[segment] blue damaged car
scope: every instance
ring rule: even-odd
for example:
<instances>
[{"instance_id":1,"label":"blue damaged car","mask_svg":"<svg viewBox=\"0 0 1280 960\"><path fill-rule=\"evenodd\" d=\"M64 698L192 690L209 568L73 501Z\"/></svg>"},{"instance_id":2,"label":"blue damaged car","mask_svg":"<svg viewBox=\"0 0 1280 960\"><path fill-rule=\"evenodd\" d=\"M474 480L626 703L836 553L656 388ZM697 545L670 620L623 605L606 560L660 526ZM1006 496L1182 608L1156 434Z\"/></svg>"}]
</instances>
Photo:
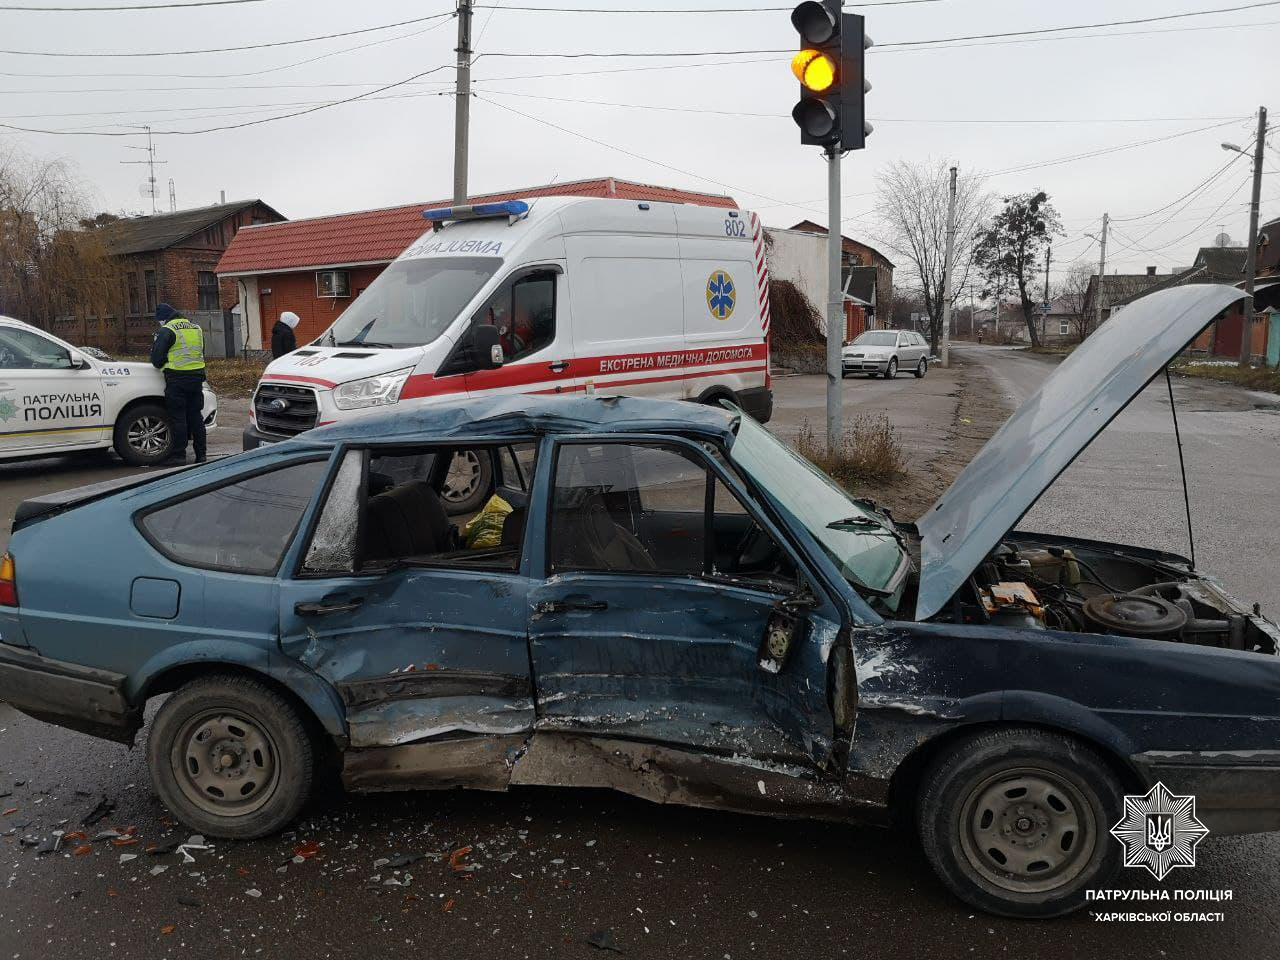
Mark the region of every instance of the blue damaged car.
<instances>
[{"instance_id":1,"label":"blue damaged car","mask_svg":"<svg viewBox=\"0 0 1280 960\"><path fill-rule=\"evenodd\" d=\"M1081 449L1215 316L1242 297L1235 289L1204 285L1149 296L1092 336L1005 425L917 525L898 523L871 503L853 499L740 411L639 399L506 396L459 402L327 428L220 462L31 500L20 506L0 579L0 697L36 718L132 744L148 701L167 693L148 730L146 752L156 792L175 817L208 836L251 839L284 829L304 806L319 762L336 761L350 790L557 785L613 788L653 800L775 815L906 822L946 886L969 903L1001 914L1044 917L1068 912L1113 878L1122 850L1109 834L1127 797L1165 788L1197 799L1194 812L1212 833L1280 830L1280 672L1276 627L1181 557L1148 548L1018 532L1014 525ZM470 520L448 514L441 497L458 451L492 460L496 495Z\"/></svg>"}]
</instances>

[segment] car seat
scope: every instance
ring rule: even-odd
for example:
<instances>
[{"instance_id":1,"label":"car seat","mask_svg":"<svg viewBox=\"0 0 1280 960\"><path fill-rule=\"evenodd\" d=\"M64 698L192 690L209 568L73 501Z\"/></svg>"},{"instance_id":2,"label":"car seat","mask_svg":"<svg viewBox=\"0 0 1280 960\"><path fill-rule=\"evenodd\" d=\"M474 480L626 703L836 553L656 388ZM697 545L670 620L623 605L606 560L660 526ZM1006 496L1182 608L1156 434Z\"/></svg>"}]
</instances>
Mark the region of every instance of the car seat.
<instances>
[{"instance_id":1,"label":"car seat","mask_svg":"<svg viewBox=\"0 0 1280 960\"><path fill-rule=\"evenodd\" d=\"M365 555L369 560L390 560L443 553L456 547L457 532L450 522L439 495L426 481L416 480L400 484L371 498L366 508Z\"/></svg>"}]
</instances>

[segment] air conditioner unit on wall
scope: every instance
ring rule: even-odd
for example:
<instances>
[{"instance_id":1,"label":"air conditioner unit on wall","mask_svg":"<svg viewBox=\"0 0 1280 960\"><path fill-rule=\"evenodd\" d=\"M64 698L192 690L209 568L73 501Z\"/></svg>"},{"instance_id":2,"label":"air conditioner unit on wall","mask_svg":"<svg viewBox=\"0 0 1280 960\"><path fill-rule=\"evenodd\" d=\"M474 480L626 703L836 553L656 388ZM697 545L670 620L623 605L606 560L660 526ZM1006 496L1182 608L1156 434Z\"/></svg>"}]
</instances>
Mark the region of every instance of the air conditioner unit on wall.
<instances>
[{"instance_id":1,"label":"air conditioner unit on wall","mask_svg":"<svg viewBox=\"0 0 1280 960\"><path fill-rule=\"evenodd\" d=\"M339 270L316 272L316 297L321 298L350 297L350 276L349 271Z\"/></svg>"}]
</instances>

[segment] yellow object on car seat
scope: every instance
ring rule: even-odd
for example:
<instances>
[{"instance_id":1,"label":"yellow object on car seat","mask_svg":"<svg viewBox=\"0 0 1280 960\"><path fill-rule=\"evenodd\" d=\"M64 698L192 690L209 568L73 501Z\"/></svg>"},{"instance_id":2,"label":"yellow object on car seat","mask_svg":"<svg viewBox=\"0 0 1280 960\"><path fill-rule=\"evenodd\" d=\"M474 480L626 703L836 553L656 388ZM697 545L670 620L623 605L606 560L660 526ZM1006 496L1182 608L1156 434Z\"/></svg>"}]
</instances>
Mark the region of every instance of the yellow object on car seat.
<instances>
[{"instance_id":1,"label":"yellow object on car seat","mask_svg":"<svg viewBox=\"0 0 1280 960\"><path fill-rule=\"evenodd\" d=\"M463 527L467 549L489 549L501 546L502 532L507 516L513 512L513 506L495 493L485 504L479 513Z\"/></svg>"}]
</instances>

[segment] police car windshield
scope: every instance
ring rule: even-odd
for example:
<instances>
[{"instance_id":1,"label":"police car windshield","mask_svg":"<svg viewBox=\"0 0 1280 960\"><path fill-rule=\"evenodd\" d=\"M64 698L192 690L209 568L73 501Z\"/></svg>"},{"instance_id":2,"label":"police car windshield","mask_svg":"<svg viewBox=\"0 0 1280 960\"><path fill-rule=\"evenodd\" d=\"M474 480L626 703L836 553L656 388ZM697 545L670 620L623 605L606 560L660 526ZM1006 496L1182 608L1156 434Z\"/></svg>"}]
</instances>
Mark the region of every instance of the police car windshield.
<instances>
[{"instance_id":1,"label":"police car windshield","mask_svg":"<svg viewBox=\"0 0 1280 960\"><path fill-rule=\"evenodd\" d=\"M765 490L813 536L851 585L876 596L881 607L896 609L903 565L910 562L893 531L854 500L845 491L745 414L741 417L729 455L731 460Z\"/></svg>"},{"instance_id":2,"label":"police car windshield","mask_svg":"<svg viewBox=\"0 0 1280 960\"><path fill-rule=\"evenodd\" d=\"M399 348L425 345L437 339L495 273L502 261L496 258L429 258L395 262L356 298L322 338L321 345Z\"/></svg>"}]
</instances>

